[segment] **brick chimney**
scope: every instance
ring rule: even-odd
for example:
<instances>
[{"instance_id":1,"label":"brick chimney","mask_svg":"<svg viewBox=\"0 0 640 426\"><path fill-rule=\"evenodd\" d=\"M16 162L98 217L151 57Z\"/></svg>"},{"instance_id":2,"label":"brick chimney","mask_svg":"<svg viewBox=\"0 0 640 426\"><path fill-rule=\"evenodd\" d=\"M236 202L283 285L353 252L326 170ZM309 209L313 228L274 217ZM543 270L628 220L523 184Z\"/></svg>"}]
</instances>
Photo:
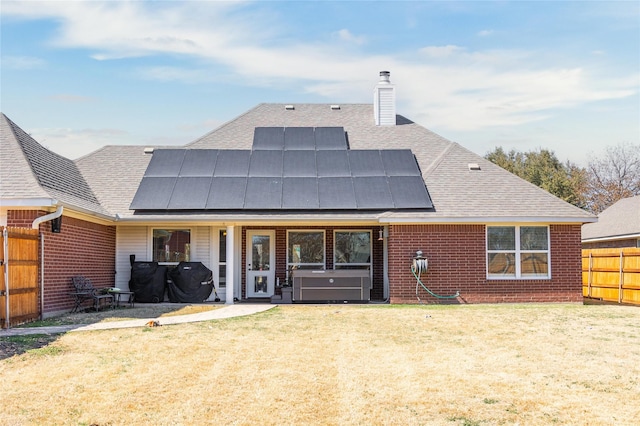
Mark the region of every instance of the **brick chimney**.
<instances>
[{"instance_id":1,"label":"brick chimney","mask_svg":"<svg viewBox=\"0 0 640 426\"><path fill-rule=\"evenodd\" d=\"M380 80L374 90L374 114L376 126L391 126L396 125L396 116L395 85L390 83L390 71L380 71Z\"/></svg>"}]
</instances>

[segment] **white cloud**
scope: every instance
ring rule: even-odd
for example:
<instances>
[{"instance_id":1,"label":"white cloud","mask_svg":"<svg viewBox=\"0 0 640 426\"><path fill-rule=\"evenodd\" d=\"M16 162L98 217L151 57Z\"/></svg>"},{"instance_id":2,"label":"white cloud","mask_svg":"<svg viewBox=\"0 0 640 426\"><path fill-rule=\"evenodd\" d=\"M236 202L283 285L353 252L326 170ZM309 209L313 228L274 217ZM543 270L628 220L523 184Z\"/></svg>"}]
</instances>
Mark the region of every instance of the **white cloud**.
<instances>
[{"instance_id":1,"label":"white cloud","mask_svg":"<svg viewBox=\"0 0 640 426\"><path fill-rule=\"evenodd\" d=\"M107 145L115 138L120 140L125 139L131 136L127 132L116 129L82 129L58 128L37 128L29 130L30 135L42 145L54 152L67 158L74 159Z\"/></svg>"},{"instance_id":2,"label":"white cloud","mask_svg":"<svg viewBox=\"0 0 640 426\"><path fill-rule=\"evenodd\" d=\"M365 44L366 40L366 36L356 36L346 29L342 29L334 33L340 40L359 45Z\"/></svg>"},{"instance_id":3,"label":"white cloud","mask_svg":"<svg viewBox=\"0 0 640 426\"><path fill-rule=\"evenodd\" d=\"M46 61L40 58L27 56L2 56L1 61L2 67L4 68L20 70L26 70L43 68L46 64Z\"/></svg>"},{"instance_id":4,"label":"white cloud","mask_svg":"<svg viewBox=\"0 0 640 426\"><path fill-rule=\"evenodd\" d=\"M106 60L155 55L193 60L197 66L187 65L137 68L139 78L190 83L208 83L221 78L217 71L223 66L227 79L242 80L241 84L307 92L326 97L328 101L370 102L378 70L387 69L392 72L392 82L398 84L398 103L409 106L413 118L426 124L460 130L478 129L490 126L512 126L544 119L552 114L554 109L573 107L592 101L621 98L638 92L637 75L605 78L592 74L586 56L573 66L551 65L545 53L523 50L478 50L456 45L426 46L416 52L397 50L384 54L373 55L356 48L365 44L367 37L353 34L347 29L338 30L330 42L303 42L286 34L287 25L276 16L263 17L245 8L243 3L209 2L58 2L52 3L8 2L2 12L27 17L52 17L61 22L60 31L52 42L55 46L87 49L94 59ZM488 36L493 30L483 30L477 35Z\"/></svg>"},{"instance_id":5,"label":"white cloud","mask_svg":"<svg viewBox=\"0 0 640 426\"><path fill-rule=\"evenodd\" d=\"M477 33L477 35L480 37L486 37L491 35L495 32L492 30L482 30Z\"/></svg>"},{"instance_id":6,"label":"white cloud","mask_svg":"<svg viewBox=\"0 0 640 426\"><path fill-rule=\"evenodd\" d=\"M458 46L452 45L447 45L445 46L430 46L420 49L420 52L430 57L439 58L448 57L464 50L464 48Z\"/></svg>"}]
</instances>

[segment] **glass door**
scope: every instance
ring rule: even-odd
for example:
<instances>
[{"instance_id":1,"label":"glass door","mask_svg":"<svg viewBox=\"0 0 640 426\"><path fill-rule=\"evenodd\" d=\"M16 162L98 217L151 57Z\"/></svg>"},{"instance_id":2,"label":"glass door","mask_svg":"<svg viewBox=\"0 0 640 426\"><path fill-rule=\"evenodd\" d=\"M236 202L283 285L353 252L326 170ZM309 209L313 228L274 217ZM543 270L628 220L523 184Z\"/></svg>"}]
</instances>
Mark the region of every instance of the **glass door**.
<instances>
[{"instance_id":1,"label":"glass door","mask_svg":"<svg viewBox=\"0 0 640 426\"><path fill-rule=\"evenodd\" d=\"M269 297L274 294L275 284L275 231L271 230L247 230L247 247L246 294L248 298Z\"/></svg>"}]
</instances>

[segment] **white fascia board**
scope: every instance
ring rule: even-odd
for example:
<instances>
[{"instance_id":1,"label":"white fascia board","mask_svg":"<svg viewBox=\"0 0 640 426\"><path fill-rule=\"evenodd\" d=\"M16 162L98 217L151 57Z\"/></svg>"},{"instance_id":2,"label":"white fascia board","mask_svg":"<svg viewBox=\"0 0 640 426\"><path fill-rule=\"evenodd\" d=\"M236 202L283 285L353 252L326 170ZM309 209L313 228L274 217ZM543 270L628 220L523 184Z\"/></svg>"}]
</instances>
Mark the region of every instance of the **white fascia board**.
<instances>
[{"instance_id":1,"label":"white fascia board","mask_svg":"<svg viewBox=\"0 0 640 426\"><path fill-rule=\"evenodd\" d=\"M312 216L294 215L278 216L271 215L267 216L263 215L237 215L231 216L209 215L159 215L137 216L122 216L116 214L116 222L121 225L130 224L153 223L151 224L164 223L184 223L197 224L202 223L208 226L215 222L221 226L254 224L295 224L324 223L363 224L379 223L379 214L363 215L355 216L351 215L337 216Z\"/></svg>"},{"instance_id":2,"label":"white fascia board","mask_svg":"<svg viewBox=\"0 0 640 426\"><path fill-rule=\"evenodd\" d=\"M591 238L582 239L581 241L584 243L596 242L607 241L612 241L629 239L640 238L640 233L636 233L634 234L630 234L614 236Z\"/></svg>"},{"instance_id":3,"label":"white fascia board","mask_svg":"<svg viewBox=\"0 0 640 426\"><path fill-rule=\"evenodd\" d=\"M51 198L0 198L0 206L9 208L10 207L54 207L58 205L58 200Z\"/></svg>"},{"instance_id":4,"label":"white fascia board","mask_svg":"<svg viewBox=\"0 0 640 426\"><path fill-rule=\"evenodd\" d=\"M497 223L555 223L578 224L597 222L597 218L579 217L512 217L442 217L420 218L415 217L411 218L402 218L386 217L380 218L380 223L391 224L474 224Z\"/></svg>"}]
</instances>

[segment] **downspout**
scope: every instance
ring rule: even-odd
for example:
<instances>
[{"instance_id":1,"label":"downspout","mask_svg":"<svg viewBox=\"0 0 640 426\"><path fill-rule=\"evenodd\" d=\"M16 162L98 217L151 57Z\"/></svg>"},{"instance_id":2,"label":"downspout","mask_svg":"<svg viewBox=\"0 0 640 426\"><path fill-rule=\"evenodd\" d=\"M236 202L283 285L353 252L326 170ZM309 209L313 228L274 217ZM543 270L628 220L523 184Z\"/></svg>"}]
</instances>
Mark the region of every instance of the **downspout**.
<instances>
[{"instance_id":1,"label":"downspout","mask_svg":"<svg viewBox=\"0 0 640 426\"><path fill-rule=\"evenodd\" d=\"M40 292L40 319L43 320L44 310L44 270L44 233L40 233L41 262L40 269L41 273ZM32 223L32 229L39 229L39 225L44 222L52 220L57 218L61 216L63 212L63 206L59 206L55 212L36 218ZM8 302L8 296L7 299Z\"/></svg>"},{"instance_id":2,"label":"downspout","mask_svg":"<svg viewBox=\"0 0 640 426\"><path fill-rule=\"evenodd\" d=\"M39 229L39 225L44 222L55 219L61 216L63 212L63 206L59 206L57 210L54 212L37 218L33 221L32 225L32 229Z\"/></svg>"},{"instance_id":3,"label":"downspout","mask_svg":"<svg viewBox=\"0 0 640 426\"><path fill-rule=\"evenodd\" d=\"M388 303L390 298L389 278L388 271L389 267L388 244L389 227L385 225L383 233L384 237L383 244L383 297L384 301Z\"/></svg>"}]
</instances>

